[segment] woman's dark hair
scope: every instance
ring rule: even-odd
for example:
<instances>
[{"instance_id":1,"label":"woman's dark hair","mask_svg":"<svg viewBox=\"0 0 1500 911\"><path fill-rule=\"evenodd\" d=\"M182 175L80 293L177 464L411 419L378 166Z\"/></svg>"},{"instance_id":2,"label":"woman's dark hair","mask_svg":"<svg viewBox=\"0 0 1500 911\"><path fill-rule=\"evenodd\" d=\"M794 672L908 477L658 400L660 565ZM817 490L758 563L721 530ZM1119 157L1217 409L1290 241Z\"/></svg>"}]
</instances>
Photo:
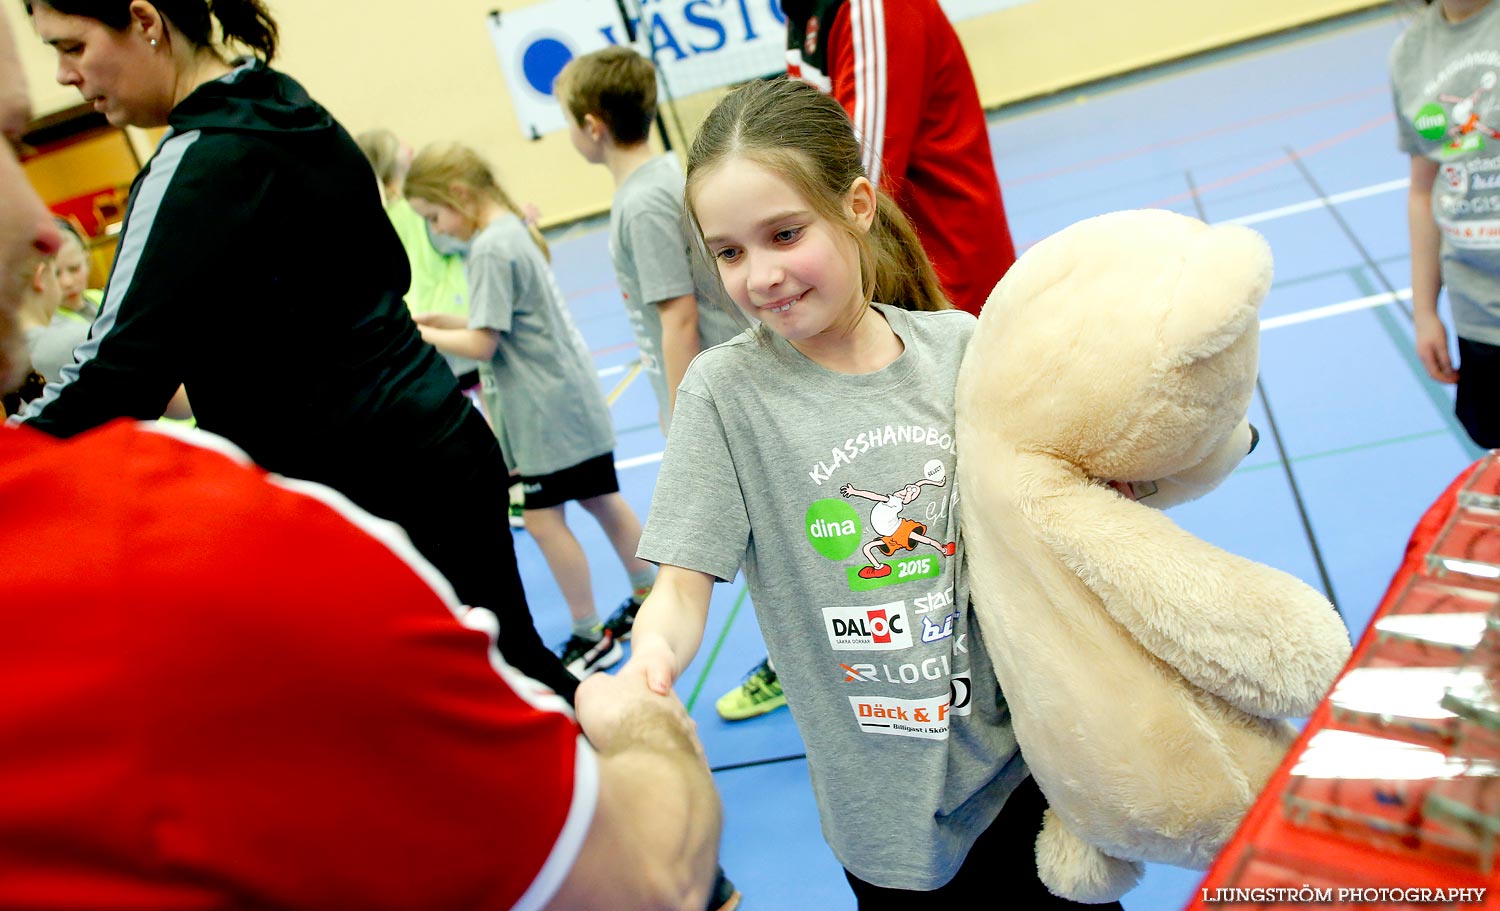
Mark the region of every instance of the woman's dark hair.
<instances>
[{"instance_id":1,"label":"woman's dark hair","mask_svg":"<svg viewBox=\"0 0 1500 911\"><path fill-rule=\"evenodd\" d=\"M223 43L233 41L250 49L268 62L274 57L278 41L278 28L262 0L150 0L160 14L196 47L211 47L213 43L213 24L217 21ZM113 29L124 30L130 23L130 0L23 0L28 16L36 5L43 5L62 14L83 16L94 19Z\"/></svg>"}]
</instances>

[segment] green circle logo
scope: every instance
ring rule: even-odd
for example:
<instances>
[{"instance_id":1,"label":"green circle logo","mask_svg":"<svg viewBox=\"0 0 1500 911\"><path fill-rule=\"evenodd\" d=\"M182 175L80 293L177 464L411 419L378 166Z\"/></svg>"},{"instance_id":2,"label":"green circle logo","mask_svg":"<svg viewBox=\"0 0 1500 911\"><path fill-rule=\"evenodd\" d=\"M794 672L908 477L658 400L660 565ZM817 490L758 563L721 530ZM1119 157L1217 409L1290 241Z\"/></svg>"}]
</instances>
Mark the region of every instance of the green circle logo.
<instances>
[{"instance_id":1,"label":"green circle logo","mask_svg":"<svg viewBox=\"0 0 1500 911\"><path fill-rule=\"evenodd\" d=\"M1446 113L1441 105L1437 103L1430 103L1423 106L1417 113L1413 121L1414 126L1420 136L1428 140L1434 140L1441 139L1447 132L1448 122Z\"/></svg>"},{"instance_id":2,"label":"green circle logo","mask_svg":"<svg viewBox=\"0 0 1500 911\"><path fill-rule=\"evenodd\" d=\"M806 530L808 541L815 550L827 559L841 561L851 556L860 545L862 538L861 523L853 507L842 499L828 499L816 500L809 506L806 515Z\"/></svg>"}]
</instances>

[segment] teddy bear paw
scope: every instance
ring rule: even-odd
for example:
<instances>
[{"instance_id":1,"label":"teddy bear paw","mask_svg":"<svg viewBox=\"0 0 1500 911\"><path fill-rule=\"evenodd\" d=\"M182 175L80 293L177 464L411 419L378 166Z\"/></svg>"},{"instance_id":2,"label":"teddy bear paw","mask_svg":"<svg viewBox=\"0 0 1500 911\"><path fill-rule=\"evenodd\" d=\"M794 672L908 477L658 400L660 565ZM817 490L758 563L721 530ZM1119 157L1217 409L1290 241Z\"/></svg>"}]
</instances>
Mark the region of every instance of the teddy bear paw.
<instances>
[{"instance_id":1,"label":"teddy bear paw","mask_svg":"<svg viewBox=\"0 0 1500 911\"><path fill-rule=\"evenodd\" d=\"M1078 902L1092 904L1116 901L1136 886L1144 874L1144 864L1109 856L1077 836L1049 808L1044 814L1043 828L1037 839L1036 852L1039 878L1050 891L1059 896Z\"/></svg>"}]
</instances>

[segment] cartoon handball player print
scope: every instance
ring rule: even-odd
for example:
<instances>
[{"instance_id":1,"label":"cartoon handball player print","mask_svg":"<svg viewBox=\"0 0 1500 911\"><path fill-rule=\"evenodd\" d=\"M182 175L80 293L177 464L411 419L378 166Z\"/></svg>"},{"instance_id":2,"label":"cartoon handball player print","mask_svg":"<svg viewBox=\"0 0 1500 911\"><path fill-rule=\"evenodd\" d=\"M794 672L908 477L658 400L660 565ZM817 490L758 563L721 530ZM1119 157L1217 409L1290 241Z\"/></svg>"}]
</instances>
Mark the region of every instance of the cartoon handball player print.
<instances>
[{"instance_id":1,"label":"cartoon handball player print","mask_svg":"<svg viewBox=\"0 0 1500 911\"><path fill-rule=\"evenodd\" d=\"M891 557L899 550L915 550L918 543L928 545L950 557L956 551L955 542L942 543L926 535L927 527L920 522L903 516L904 509L919 497L923 486L944 487L946 482L945 470L940 460L933 459L924 466L924 477L890 494L877 493L858 489L849 484L840 486L840 494L846 498L858 497L874 501L870 516L870 527L880 536L863 547L862 552L870 565L860 569L858 575L865 579L883 578L892 572L891 566L881 561L876 554L877 548L883 549L884 557Z\"/></svg>"},{"instance_id":2,"label":"cartoon handball player print","mask_svg":"<svg viewBox=\"0 0 1500 911\"><path fill-rule=\"evenodd\" d=\"M1496 72L1486 71L1481 78L1479 88L1467 96L1458 96L1446 94L1439 95L1439 101L1452 104L1449 149L1460 149L1464 144L1465 140L1470 134L1479 133L1491 139L1500 138L1500 131L1485 123L1476 109L1484 95L1495 88L1497 81Z\"/></svg>"}]
</instances>

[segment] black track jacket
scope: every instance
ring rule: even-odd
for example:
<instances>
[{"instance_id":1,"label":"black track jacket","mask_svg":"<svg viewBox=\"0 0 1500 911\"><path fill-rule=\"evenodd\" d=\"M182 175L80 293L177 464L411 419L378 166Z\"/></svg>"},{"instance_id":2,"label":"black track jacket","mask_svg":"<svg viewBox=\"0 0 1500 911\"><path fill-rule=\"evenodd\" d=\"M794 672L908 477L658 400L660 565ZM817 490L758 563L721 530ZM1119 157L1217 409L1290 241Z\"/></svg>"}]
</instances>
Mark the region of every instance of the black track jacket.
<instances>
[{"instance_id":1,"label":"black track jacket","mask_svg":"<svg viewBox=\"0 0 1500 911\"><path fill-rule=\"evenodd\" d=\"M407 259L383 209L371 167L346 131L293 80L255 60L198 89L171 112L169 133L135 182L100 316L73 364L22 417L31 426L65 438L117 417L156 418L180 383L185 385L200 427L232 440L266 469L351 491L411 469L432 468L431 459L473 414L443 361L417 334L402 299L410 279Z\"/></svg>"}]
</instances>

